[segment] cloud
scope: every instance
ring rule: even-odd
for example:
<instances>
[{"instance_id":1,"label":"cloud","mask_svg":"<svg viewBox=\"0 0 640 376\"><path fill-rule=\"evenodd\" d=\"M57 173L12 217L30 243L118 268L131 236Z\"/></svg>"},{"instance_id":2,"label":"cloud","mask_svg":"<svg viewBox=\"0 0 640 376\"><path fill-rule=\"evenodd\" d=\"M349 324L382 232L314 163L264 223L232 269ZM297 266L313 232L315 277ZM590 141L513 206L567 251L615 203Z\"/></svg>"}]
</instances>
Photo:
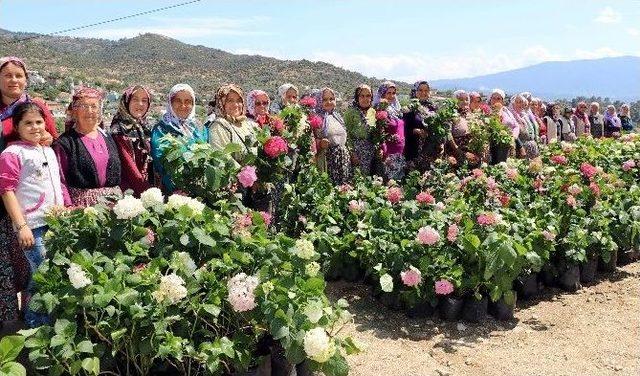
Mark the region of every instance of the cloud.
<instances>
[{"instance_id":1,"label":"cloud","mask_svg":"<svg viewBox=\"0 0 640 376\"><path fill-rule=\"evenodd\" d=\"M76 36L110 39L114 39L129 38L140 34L149 33L159 34L177 39L186 38L193 38L217 36L245 36L268 35L271 33L258 30L257 25L263 24L270 19L256 15L255 17L237 18L206 17L186 18L164 18L158 17L149 19L155 24L145 26L114 28L107 28L95 30L88 29L76 32Z\"/></svg>"},{"instance_id":2,"label":"cloud","mask_svg":"<svg viewBox=\"0 0 640 376\"><path fill-rule=\"evenodd\" d=\"M608 6L603 8L597 16L594 21L599 23L608 24L612 24L621 22L621 14Z\"/></svg>"},{"instance_id":3,"label":"cloud","mask_svg":"<svg viewBox=\"0 0 640 376\"><path fill-rule=\"evenodd\" d=\"M639 30L635 28L627 28L627 32L630 36L635 37L636 37L640 36L640 30Z\"/></svg>"}]
</instances>

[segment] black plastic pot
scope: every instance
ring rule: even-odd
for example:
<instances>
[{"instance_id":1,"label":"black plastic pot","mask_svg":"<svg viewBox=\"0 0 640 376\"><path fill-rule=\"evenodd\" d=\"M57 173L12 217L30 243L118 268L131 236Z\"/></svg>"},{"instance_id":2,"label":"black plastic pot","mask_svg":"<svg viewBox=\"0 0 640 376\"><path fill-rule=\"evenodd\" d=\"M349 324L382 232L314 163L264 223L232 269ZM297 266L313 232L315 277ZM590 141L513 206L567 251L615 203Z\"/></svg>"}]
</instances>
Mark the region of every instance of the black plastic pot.
<instances>
[{"instance_id":1,"label":"black plastic pot","mask_svg":"<svg viewBox=\"0 0 640 376\"><path fill-rule=\"evenodd\" d=\"M526 299L533 297L537 295L539 291L538 286L538 273L528 273L530 274L520 276L516 279L515 283L515 287L518 294L521 298Z\"/></svg>"},{"instance_id":2,"label":"black plastic pot","mask_svg":"<svg viewBox=\"0 0 640 376\"><path fill-rule=\"evenodd\" d=\"M383 305L392 310L400 310L401 308L401 303L399 294L398 294L394 292L389 293L385 292L382 292L380 296L380 300Z\"/></svg>"},{"instance_id":3,"label":"black plastic pot","mask_svg":"<svg viewBox=\"0 0 640 376\"><path fill-rule=\"evenodd\" d=\"M443 297L439 302L439 307L440 317L445 320L450 321L456 321L460 316L464 305L464 301L462 298L452 297Z\"/></svg>"},{"instance_id":4,"label":"black plastic pot","mask_svg":"<svg viewBox=\"0 0 640 376\"><path fill-rule=\"evenodd\" d=\"M312 376L313 372L310 369L308 360L305 360L305 361L296 365L296 375L299 376Z\"/></svg>"},{"instance_id":5,"label":"black plastic pot","mask_svg":"<svg viewBox=\"0 0 640 376\"><path fill-rule=\"evenodd\" d=\"M580 283L580 269L579 265L566 265L558 277L558 283L561 288L567 291L573 292L578 290L582 287Z\"/></svg>"},{"instance_id":6,"label":"black plastic pot","mask_svg":"<svg viewBox=\"0 0 640 376\"><path fill-rule=\"evenodd\" d=\"M595 280L598 264L598 260L597 255L588 257L587 262L581 265L580 270L580 281L583 283L589 283Z\"/></svg>"},{"instance_id":7,"label":"black plastic pot","mask_svg":"<svg viewBox=\"0 0 640 376\"><path fill-rule=\"evenodd\" d=\"M599 270L604 271L602 272L610 273L615 271L617 266L617 257L618 253L617 249L610 253L612 254L611 255L609 261L605 261L601 258L598 260L600 261L598 266Z\"/></svg>"},{"instance_id":8,"label":"black plastic pot","mask_svg":"<svg viewBox=\"0 0 640 376\"><path fill-rule=\"evenodd\" d=\"M540 272L539 277L540 281L545 285L543 286L550 287L555 286L558 272L556 266L550 264L546 264Z\"/></svg>"},{"instance_id":9,"label":"black plastic pot","mask_svg":"<svg viewBox=\"0 0 640 376\"><path fill-rule=\"evenodd\" d=\"M435 313L436 309L429 301L421 301L410 307L405 310L406 317L414 318L424 318L431 317Z\"/></svg>"},{"instance_id":10,"label":"black plastic pot","mask_svg":"<svg viewBox=\"0 0 640 376\"><path fill-rule=\"evenodd\" d=\"M480 322L486 319L488 311L488 298L484 297L479 300L472 296L465 299L464 306L462 312L462 319L466 321L473 322Z\"/></svg>"},{"instance_id":11,"label":"black plastic pot","mask_svg":"<svg viewBox=\"0 0 640 376\"><path fill-rule=\"evenodd\" d=\"M632 249L628 249L618 253L617 264L620 265L625 265L635 261L638 259L638 253L636 250Z\"/></svg>"},{"instance_id":12,"label":"black plastic pot","mask_svg":"<svg viewBox=\"0 0 640 376\"><path fill-rule=\"evenodd\" d=\"M511 145L499 145L491 144L490 146L491 162L492 166L501 162L506 162L508 158L511 147Z\"/></svg>"},{"instance_id":13,"label":"black plastic pot","mask_svg":"<svg viewBox=\"0 0 640 376\"><path fill-rule=\"evenodd\" d=\"M492 316L497 320L502 321L506 321L514 319L514 312L516 305L515 301L513 305L505 304L503 297L501 299L495 302L490 302L489 307L489 311ZM516 295L516 301L517 299L517 292Z\"/></svg>"},{"instance_id":14,"label":"black plastic pot","mask_svg":"<svg viewBox=\"0 0 640 376\"><path fill-rule=\"evenodd\" d=\"M364 273L357 263L357 260L353 259L354 258L349 257L347 262L343 265L342 272L342 276L345 280L349 282L353 282L362 280Z\"/></svg>"},{"instance_id":15,"label":"black plastic pot","mask_svg":"<svg viewBox=\"0 0 640 376\"><path fill-rule=\"evenodd\" d=\"M275 376L289 376L295 368L295 365L288 360L285 355L285 351L279 342L276 342L272 348L271 357L271 371L270 375Z\"/></svg>"},{"instance_id":16,"label":"black plastic pot","mask_svg":"<svg viewBox=\"0 0 640 376\"><path fill-rule=\"evenodd\" d=\"M232 375L236 376L269 376L277 374L273 372L272 367L271 356L265 356L261 362L255 367L253 367L246 371L242 372L237 372Z\"/></svg>"}]
</instances>

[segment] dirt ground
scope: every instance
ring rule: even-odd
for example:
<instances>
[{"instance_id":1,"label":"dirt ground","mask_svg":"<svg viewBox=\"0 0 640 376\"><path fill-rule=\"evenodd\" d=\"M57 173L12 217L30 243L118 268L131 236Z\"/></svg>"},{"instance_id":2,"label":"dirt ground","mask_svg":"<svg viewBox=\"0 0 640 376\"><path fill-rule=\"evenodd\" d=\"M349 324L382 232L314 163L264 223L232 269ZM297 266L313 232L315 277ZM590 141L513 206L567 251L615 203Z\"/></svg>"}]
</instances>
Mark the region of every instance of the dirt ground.
<instances>
[{"instance_id":1,"label":"dirt ground","mask_svg":"<svg viewBox=\"0 0 640 376\"><path fill-rule=\"evenodd\" d=\"M409 319L401 312L390 311L372 297L366 285L341 282L329 283L329 295L333 300L344 296L351 304L350 310L355 316L354 323L343 330L366 348L363 353L348 357L352 375L358 376L484 375L552 376L557 375L640 375L640 261L620 268L615 273L603 277L575 293L566 293L556 289L548 289L537 299L530 301L519 301L514 320L509 322L499 322L491 318L480 324L442 322L438 319Z\"/></svg>"}]
</instances>

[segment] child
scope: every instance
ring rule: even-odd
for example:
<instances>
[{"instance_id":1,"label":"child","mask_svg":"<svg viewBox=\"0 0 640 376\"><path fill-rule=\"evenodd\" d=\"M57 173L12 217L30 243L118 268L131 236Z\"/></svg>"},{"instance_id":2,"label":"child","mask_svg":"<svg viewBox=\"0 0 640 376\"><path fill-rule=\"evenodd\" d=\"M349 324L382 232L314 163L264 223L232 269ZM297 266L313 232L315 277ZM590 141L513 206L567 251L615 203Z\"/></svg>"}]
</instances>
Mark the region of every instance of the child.
<instances>
[{"instance_id":1,"label":"child","mask_svg":"<svg viewBox=\"0 0 640 376\"><path fill-rule=\"evenodd\" d=\"M44 110L32 103L24 103L17 106L12 116L13 130L18 136L19 140L10 144L0 155L0 194L17 235L18 242L30 264L31 278L27 288L28 298L34 291L32 276L42 261L45 253L43 239L46 232L45 214L53 205L63 205L62 190L58 164L53 149L47 146L41 146L40 142L45 130ZM25 323L30 327L42 325L48 321L47 315L34 312L27 308L25 312Z\"/></svg>"}]
</instances>

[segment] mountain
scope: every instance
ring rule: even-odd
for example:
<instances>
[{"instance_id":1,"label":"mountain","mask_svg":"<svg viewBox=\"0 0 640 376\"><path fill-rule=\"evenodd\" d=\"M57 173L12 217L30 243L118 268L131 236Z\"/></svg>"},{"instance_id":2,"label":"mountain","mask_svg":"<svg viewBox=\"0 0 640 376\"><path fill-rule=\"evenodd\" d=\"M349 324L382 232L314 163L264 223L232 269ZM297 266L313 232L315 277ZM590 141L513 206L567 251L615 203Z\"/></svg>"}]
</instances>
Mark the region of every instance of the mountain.
<instances>
[{"instance_id":1,"label":"mountain","mask_svg":"<svg viewBox=\"0 0 640 376\"><path fill-rule=\"evenodd\" d=\"M59 36L47 36L29 33L18 33L0 29L0 56L14 55L23 58L30 69L39 71L44 78L55 79L74 78L76 83L80 80L91 85L97 85L113 90L119 90L131 84L145 84L160 93L166 93L173 84L185 82L192 85L198 94L208 99L221 84L231 82L238 84L245 89L260 88L272 93L284 82L293 82L302 90L329 86L350 98L355 87L364 82L376 88L382 81L321 62L281 60L257 55L238 55L207 47L189 45L161 35L146 34L117 41ZM404 92L410 90L407 83L399 83Z\"/></svg>"},{"instance_id":2,"label":"mountain","mask_svg":"<svg viewBox=\"0 0 640 376\"><path fill-rule=\"evenodd\" d=\"M635 101L640 99L640 57L630 56L561 62L547 62L519 69L487 75L469 78L437 80L431 84L435 87L441 89L460 89L481 91L486 93L495 88L501 88L508 93L514 93L528 91L545 99L573 98L578 96L589 97L594 96L607 97L624 101Z\"/></svg>"}]
</instances>

